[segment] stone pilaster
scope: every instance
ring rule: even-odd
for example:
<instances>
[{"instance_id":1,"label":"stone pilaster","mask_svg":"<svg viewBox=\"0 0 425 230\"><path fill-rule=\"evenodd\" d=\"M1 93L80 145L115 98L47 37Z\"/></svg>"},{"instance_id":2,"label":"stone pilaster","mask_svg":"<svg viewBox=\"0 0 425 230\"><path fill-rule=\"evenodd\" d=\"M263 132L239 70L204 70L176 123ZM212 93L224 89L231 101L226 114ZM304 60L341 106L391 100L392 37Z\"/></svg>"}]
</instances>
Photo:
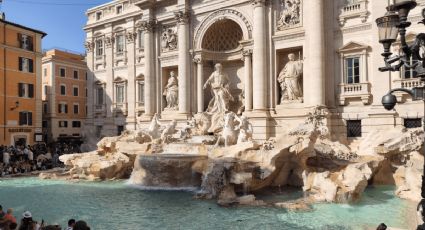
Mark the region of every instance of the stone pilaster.
<instances>
[{"instance_id":1,"label":"stone pilaster","mask_svg":"<svg viewBox=\"0 0 425 230\"><path fill-rule=\"evenodd\" d=\"M266 36L267 32L266 25L266 5L265 7L266 0L252 0L253 10L253 38L254 42L253 47L253 107L254 110L266 110L268 106L267 93L267 79L268 74L266 68L266 44L267 40Z\"/></svg>"},{"instance_id":2,"label":"stone pilaster","mask_svg":"<svg viewBox=\"0 0 425 230\"><path fill-rule=\"evenodd\" d=\"M197 74L197 112L200 113L204 112L204 92L203 88L204 82L203 66L203 62L202 58L197 58L193 61L195 61L197 68L196 66Z\"/></svg>"},{"instance_id":3,"label":"stone pilaster","mask_svg":"<svg viewBox=\"0 0 425 230\"><path fill-rule=\"evenodd\" d=\"M126 96L127 100L127 129L133 130L136 129L136 123L137 125L136 119L137 115L136 114L136 82L135 78L136 72L135 62L136 38L136 32L132 29L128 29L125 34L127 47L126 46L128 63L127 62L128 74L128 82L131 84L127 84L126 90L127 92ZM134 28L134 21L132 18L128 20L129 28Z\"/></svg>"},{"instance_id":4,"label":"stone pilaster","mask_svg":"<svg viewBox=\"0 0 425 230\"><path fill-rule=\"evenodd\" d=\"M177 22L178 26L178 65L179 103L179 113L185 114L189 114L191 109L191 97L190 99L191 92L190 88L191 84L190 77L190 72L189 70L191 65L190 61L189 50L189 16L188 12L184 11L176 11L175 14L175 18Z\"/></svg>"},{"instance_id":5,"label":"stone pilaster","mask_svg":"<svg viewBox=\"0 0 425 230\"><path fill-rule=\"evenodd\" d=\"M244 83L245 109L247 111L251 111L252 109L253 97L252 90L253 86L252 79L252 50L246 50L244 51L243 51L244 71Z\"/></svg>"},{"instance_id":6,"label":"stone pilaster","mask_svg":"<svg viewBox=\"0 0 425 230\"><path fill-rule=\"evenodd\" d=\"M141 22L141 28L144 32L144 42L145 64L145 90L144 94L145 102L145 116L149 117L153 116L155 112L156 98L155 93L156 89L155 74L154 64L155 60L154 51L154 28L155 22L152 20L147 20Z\"/></svg>"}]
</instances>

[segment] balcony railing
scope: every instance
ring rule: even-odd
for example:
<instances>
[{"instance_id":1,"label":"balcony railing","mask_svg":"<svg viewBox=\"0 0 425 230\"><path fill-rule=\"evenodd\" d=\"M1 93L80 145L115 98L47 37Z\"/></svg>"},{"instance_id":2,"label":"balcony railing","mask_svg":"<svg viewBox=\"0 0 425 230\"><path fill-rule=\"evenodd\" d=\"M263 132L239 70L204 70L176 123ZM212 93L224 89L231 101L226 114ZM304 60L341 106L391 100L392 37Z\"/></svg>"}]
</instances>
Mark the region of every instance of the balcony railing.
<instances>
[{"instance_id":1,"label":"balcony railing","mask_svg":"<svg viewBox=\"0 0 425 230\"><path fill-rule=\"evenodd\" d=\"M124 114L122 115L127 115L127 112L128 108L127 103L114 103L113 106L114 110L113 108L115 114L120 113Z\"/></svg>"},{"instance_id":2,"label":"balcony railing","mask_svg":"<svg viewBox=\"0 0 425 230\"><path fill-rule=\"evenodd\" d=\"M394 88L402 88L411 89L415 87L421 87L425 84L418 78L411 78L407 79L400 79L394 80Z\"/></svg>"},{"instance_id":3,"label":"balcony railing","mask_svg":"<svg viewBox=\"0 0 425 230\"><path fill-rule=\"evenodd\" d=\"M361 10L361 4L359 3L354 3L356 4L351 4L344 7L343 6L343 11L346 13L350 13L354 11L358 11Z\"/></svg>"},{"instance_id":4,"label":"balcony railing","mask_svg":"<svg viewBox=\"0 0 425 230\"><path fill-rule=\"evenodd\" d=\"M347 99L360 99L363 103L364 104L369 104L371 96L370 83L365 82L367 83L344 84L340 84L340 96L339 94L340 105L346 105Z\"/></svg>"},{"instance_id":5,"label":"balcony railing","mask_svg":"<svg viewBox=\"0 0 425 230\"><path fill-rule=\"evenodd\" d=\"M367 9L367 5L366 5L368 0L359 0L358 2L351 4L345 6L341 8L341 11L339 17L339 21L341 26L343 26L348 19L353 18L360 18L362 23L366 23L369 13Z\"/></svg>"}]
</instances>

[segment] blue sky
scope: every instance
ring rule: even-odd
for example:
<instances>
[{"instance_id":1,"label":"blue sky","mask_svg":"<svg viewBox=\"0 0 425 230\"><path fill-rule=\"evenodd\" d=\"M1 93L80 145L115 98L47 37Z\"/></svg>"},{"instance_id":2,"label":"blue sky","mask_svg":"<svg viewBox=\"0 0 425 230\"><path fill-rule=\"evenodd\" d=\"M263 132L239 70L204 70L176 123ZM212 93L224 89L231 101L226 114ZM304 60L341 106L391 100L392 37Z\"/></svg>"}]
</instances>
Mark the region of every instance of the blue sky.
<instances>
[{"instance_id":1,"label":"blue sky","mask_svg":"<svg viewBox=\"0 0 425 230\"><path fill-rule=\"evenodd\" d=\"M85 52L84 46L85 34L82 28L87 21L85 13L86 10L97 5L112 1L113 0L3 0L0 11L5 12L6 16L6 20L46 32L48 34L43 40L43 49L59 48L81 53Z\"/></svg>"}]
</instances>

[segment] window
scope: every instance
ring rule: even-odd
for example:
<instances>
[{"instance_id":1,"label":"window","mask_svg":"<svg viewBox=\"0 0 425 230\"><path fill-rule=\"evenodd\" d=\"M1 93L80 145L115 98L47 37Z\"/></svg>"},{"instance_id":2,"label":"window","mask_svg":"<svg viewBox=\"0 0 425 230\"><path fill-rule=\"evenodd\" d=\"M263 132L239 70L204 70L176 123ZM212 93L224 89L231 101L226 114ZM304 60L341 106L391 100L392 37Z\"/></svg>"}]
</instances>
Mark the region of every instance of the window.
<instances>
[{"instance_id":1,"label":"window","mask_svg":"<svg viewBox=\"0 0 425 230\"><path fill-rule=\"evenodd\" d=\"M19 83L18 84L18 95L19 97L28 98L34 98L34 86L33 84Z\"/></svg>"},{"instance_id":2,"label":"window","mask_svg":"<svg viewBox=\"0 0 425 230\"><path fill-rule=\"evenodd\" d=\"M97 88L96 104L98 105L102 105L104 104L103 99L104 95L103 88L99 87L101 88Z\"/></svg>"},{"instance_id":3,"label":"window","mask_svg":"<svg viewBox=\"0 0 425 230\"><path fill-rule=\"evenodd\" d=\"M139 49L143 49L144 47L144 42L143 31L141 30L139 30L138 37L138 45Z\"/></svg>"},{"instance_id":4,"label":"window","mask_svg":"<svg viewBox=\"0 0 425 230\"><path fill-rule=\"evenodd\" d=\"M66 95L66 86L64 85L60 85L60 91L61 95Z\"/></svg>"},{"instance_id":5,"label":"window","mask_svg":"<svg viewBox=\"0 0 425 230\"><path fill-rule=\"evenodd\" d=\"M68 107L66 103L59 103L58 106L58 113L64 114L68 113Z\"/></svg>"},{"instance_id":6,"label":"window","mask_svg":"<svg viewBox=\"0 0 425 230\"><path fill-rule=\"evenodd\" d=\"M121 14L123 10L123 6L121 5L120 5L116 7L116 12L117 14Z\"/></svg>"},{"instance_id":7,"label":"window","mask_svg":"<svg viewBox=\"0 0 425 230\"><path fill-rule=\"evenodd\" d=\"M103 126L96 126L96 137L99 137L97 138L101 137L102 127Z\"/></svg>"},{"instance_id":8,"label":"window","mask_svg":"<svg viewBox=\"0 0 425 230\"><path fill-rule=\"evenodd\" d=\"M79 121L72 121L72 126L73 128L77 128L81 127L81 122Z\"/></svg>"},{"instance_id":9,"label":"window","mask_svg":"<svg viewBox=\"0 0 425 230\"><path fill-rule=\"evenodd\" d=\"M96 56L99 57L103 55L103 40L99 39L100 40L96 40Z\"/></svg>"},{"instance_id":10,"label":"window","mask_svg":"<svg viewBox=\"0 0 425 230\"><path fill-rule=\"evenodd\" d=\"M138 86L138 102L140 103L144 103L144 83L143 81L139 81Z\"/></svg>"},{"instance_id":11,"label":"window","mask_svg":"<svg viewBox=\"0 0 425 230\"><path fill-rule=\"evenodd\" d=\"M68 121L59 121L59 127L64 128L68 127Z\"/></svg>"},{"instance_id":12,"label":"window","mask_svg":"<svg viewBox=\"0 0 425 230\"><path fill-rule=\"evenodd\" d=\"M19 71L26 72L34 73L32 72L34 72L33 65L33 60L28 58L20 57L19 58Z\"/></svg>"},{"instance_id":13,"label":"window","mask_svg":"<svg viewBox=\"0 0 425 230\"><path fill-rule=\"evenodd\" d=\"M403 66L403 74L404 79L406 79L417 78L417 74L418 74L416 70L414 69L409 69ZM411 56L407 64L410 65L416 64L419 61L415 58L412 57L414 56Z\"/></svg>"},{"instance_id":14,"label":"window","mask_svg":"<svg viewBox=\"0 0 425 230\"><path fill-rule=\"evenodd\" d=\"M31 126L32 124L32 112L31 112L24 111L19 113L19 125L27 125Z\"/></svg>"},{"instance_id":15,"label":"window","mask_svg":"<svg viewBox=\"0 0 425 230\"><path fill-rule=\"evenodd\" d=\"M44 95L47 96L48 92L48 85L44 85Z\"/></svg>"},{"instance_id":16,"label":"window","mask_svg":"<svg viewBox=\"0 0 425 230\"><path fill-rule=\"evenodd\" d=\"M42 122L42 128L47 128L48 126L48 121L44 120Z\"/></svg>"},{"instance_id":17,"label":"window","mask_svg":"<svg viewBox=\"0 0 425 230\"><path fill-rule=\"evenodd\" d=\"M102 17L102 12L96 12L96 20L100 20Z\"/></svg>"},{"instance_id":18,"label":"window","mask_svg":"<svg viewBox=\"0 0 425 230\"><path fill-rule=\"evenodd\" d=\"M117 85L116 88L116 103L124 103L124 85Z\"/></svg>"},{"instance_id":19,"label":"window","mask_svg":"<svg viewBox=\"0 0 425 230\"><path fill-rule=\"evenodd\" d=\"M422 119L420 118L417 118L413 119L404 119L404 124L405 128L417 128L422 127Z\"/></svg>"},{"instance_id":20,"label":"window","mask_svg":"<svg viewBox=\"0 0 425 230\"><path fill-rule=\"evenodd\" d=\"M116 40L116 51L117 53L121 53L124 52L124 36L122 35L117 35Z\"/></svg>"},{"instance_id":21,"label":"window","mask_svg":"<svg viewBox=\"0 0 425 230\"><path fill-rule=\"evenodd\" d=\"M88 90L89 89L85 88L85 97L88 97Z\"/></svg>"},{"instance_id":22,"label":"window","mask_svg":"<svg viewBox=\"0 0 425 230\"><path fill-rule=\"evenodd\" d=\"M33 40L32 36L30 36L22 34L18 34L18 39L20 46L20 48L31 51L33 51Z\"/></svg>"},{"instance_id":23,"label":"window","mask_svg":"<svg viewBox=\"0 0 425 230\"><path fill-rule=\"evenodd\" d=\"M79 78L78 75L79 75L77 70L74 70L73 75L74 79L78 79Z\"/></svg>"},{"instance_id":24,"label":"window","mask_svg":"<svg viewBox=\"0 0 425 230\"><path fill-rule=\"evenodd\" d=\"M47 68L45 68L44 67L43 72L44 77L47 77Z\"/></svg>"},{"instance_id":25,"label":"window","mask_svg":"<svg viewBox=\"0 0 425 230\"><path fill-rule=\"evenodd\" d=\"M88 74L89 73L85 72L85 79L87 82L88 78Z\"/></svg>"},{"instance_id":26,"label":"window","mask_svg":"<svg viewBox=\"0 0 425 230\"><path fill-rule=\"evenodd\" d=\"M46 115L48 112L48 105L49 104L45 103L43 105L43 111Z\"/></svg>"},{"instance_id":27,"label":"window","mask_svg":"<svg viewBox=\"0 0 425 230\"><path fill-rule=\"evenodd\" d=\"M346 83L349 84L353 84L360 83L360 58L358 57L354 57L350 58L346 58L345 62L346 66Z\"/></svg>"},{"instance_id":28,"label":"window","mask_svg":"<svg viewBox=\"0 0 425 230\"><path fill-rule=\"evenodd\" d=\"M66 76L66 72L65 68L60 68L60 77L65 77Z\"/></svg>"},{"instance_id":29,"label":"window","mask_svg":"<svg viewBox=\"0 0 425 230\"><path fill-rule=\"evenodd\" d=\"M78 104L74 104L73 106L73 110L74 114L79 114L79 105Z\"/></svg>"},{"instance_id":30,"label":"window","mask_svg":"<svg viewBox=\"0 0 425 230\"><path fill-rule=\"evenodd\" d=\"M73 89L73 96L79 96L79 88L76 86L74 86Z\"/></svg>"},{"instance_id":31,"label":"window","mask_svg":"<svg viewBox=\"0 0 425 230\"><path fill-rule=\"evenodd\" d=\"M362 131L361 120L348 120L347 123L347 137L361 137L362 135Z\"/></svg>"}]
</instances>

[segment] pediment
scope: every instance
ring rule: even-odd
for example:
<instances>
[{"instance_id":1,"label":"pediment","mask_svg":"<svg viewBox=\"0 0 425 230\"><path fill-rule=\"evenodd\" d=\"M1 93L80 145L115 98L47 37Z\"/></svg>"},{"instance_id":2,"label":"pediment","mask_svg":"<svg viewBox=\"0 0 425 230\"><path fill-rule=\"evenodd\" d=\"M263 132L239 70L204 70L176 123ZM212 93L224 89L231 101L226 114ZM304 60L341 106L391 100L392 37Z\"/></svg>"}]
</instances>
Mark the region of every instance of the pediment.
<instances>
[{"instance_id":1,"label":"pediment","mask_svg":"<svg viewBox=\"0 0 425 230\"><path fill-rule=\"evenodd\" d=\"M117 76L114 80L114 83L120 83L128 81L127 80L123 78L118 76L118 78Z\"/></svg>"},{"instance_id":2,"label":"pediment","mask_svg":"<svg viewBox=\"0 0 425 230\"><path fill-rule=\"evenodd\" d=\"M349 52L365 50L369 49L369 46L358 42L351 41L341 47L339 50L340 53L345 53Z\"/></svg>"},{"instance_id":3,"label":"pediment","mask_svg":"<svg viewBox=\"0 0 425 230\"><path fill-rule=\"evenodd\" d=\"M99 80L97 80L93 83L96 85L102 85L106 84L106 82Z\"/></svg>"},{"instance_id":4,"label":"pediment","mask_svg":"<svg viewBox=\"0 0 425 230\"><path fill-rule=\"evenodd\" d=\"M137 81L143 81L145 78L143 74L139 74L135 79Z\"/></svg>"}]
</instances>

